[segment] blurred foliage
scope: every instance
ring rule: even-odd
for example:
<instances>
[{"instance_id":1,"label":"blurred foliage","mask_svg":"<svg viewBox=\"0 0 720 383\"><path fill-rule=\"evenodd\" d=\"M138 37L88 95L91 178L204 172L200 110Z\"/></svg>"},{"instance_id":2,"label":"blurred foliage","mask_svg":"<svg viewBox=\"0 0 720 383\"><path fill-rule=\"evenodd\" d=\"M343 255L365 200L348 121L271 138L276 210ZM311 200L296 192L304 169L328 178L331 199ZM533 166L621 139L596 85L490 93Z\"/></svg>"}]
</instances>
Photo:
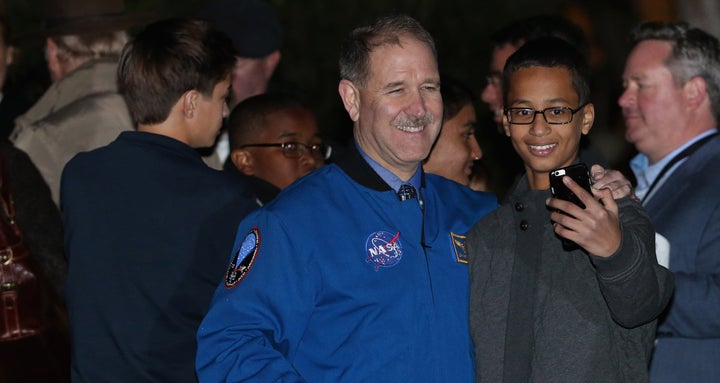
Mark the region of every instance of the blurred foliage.
<instances>
[{"instance_id":1,"label":"blurred foliage","mask_svg":"<svg viewBox=\"0 0 720 383\"><path fill-rule=\"evenodd\" d=\"M436 39L441 72L465 81L479 95L484 85L484 78L491 50L489 37L492 32L514 19L541 13L560 13L571 3L566 0L483 0L268 0L275 8L285 31L282 51L283 57L274 77L274 83L286 85L305 94L318 115L323 133L331 138L343 138L348 132L340 130L345 115L337 94L338 69L337 64L338 50L343 38L352 28L369 23L378 16L390 13L406 13L418 19ZM585 0L571 2L584 8L591 17L600 46L607 51L608 60L622 64L624 50L619 42L636 20L628 0L608 0L601 2ZM10 25L19 35L40 31L42 16L41 0L5 0ZM160 16L193 16L203 0L126 0L127 10L134 12L153 12ZM47 86L41 39L24 39L20 41L23 54L23 68L19 72L19 77L38 84L27 84L31 89ZM481 105L480 112L487 111Z\"/></svg>"}]
</instances>

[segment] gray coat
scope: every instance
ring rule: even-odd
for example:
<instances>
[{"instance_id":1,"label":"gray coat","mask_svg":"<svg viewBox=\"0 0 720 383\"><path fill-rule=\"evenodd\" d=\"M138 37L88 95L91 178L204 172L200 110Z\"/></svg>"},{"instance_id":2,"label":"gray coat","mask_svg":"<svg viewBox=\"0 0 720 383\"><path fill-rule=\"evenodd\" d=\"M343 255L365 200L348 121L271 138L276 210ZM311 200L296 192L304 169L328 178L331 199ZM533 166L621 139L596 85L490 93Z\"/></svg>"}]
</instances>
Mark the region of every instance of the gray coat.
<instances>
[{"instance_id":1,"label":"gray coat","mask_svg":"<svg viewBox=\"0 0 720 383\"><path fill-rule=\"evenodd\" d=\"M672 293L672 276L668 270L657 265L654 250L654 231L646 214L638 204L628 199L618 200L623 240L619 251L607 259L591 256L581 250L566 252L553 231L545 201L550 195L549 191L530 191L524 177L508 199L499 209L483 218L468 235L471 290L470 295L470 327L476 355L476 377L478 382L644 382L648 380L647 368L652 348L657 317L666 305Z\"/></svg>"},{"instance_id":2,"label":"gray coat","mask_svg":"<svg viewBox=\"0 0 720 383\"><path fill-rule=\"evenodd\" d=\"M59 205L59 190L61 174L66 163L77 153L94 149L106 145L115 139L121 131L132 130L133 126L125 102L117 90L116 72L117 66L116 60L103 59L87 62L52 84L38 101L23 115L17 118L15 128L10 137L15 146L26 152L40 172L50 189L55 203Z\"/></svg>"}]
</instances>

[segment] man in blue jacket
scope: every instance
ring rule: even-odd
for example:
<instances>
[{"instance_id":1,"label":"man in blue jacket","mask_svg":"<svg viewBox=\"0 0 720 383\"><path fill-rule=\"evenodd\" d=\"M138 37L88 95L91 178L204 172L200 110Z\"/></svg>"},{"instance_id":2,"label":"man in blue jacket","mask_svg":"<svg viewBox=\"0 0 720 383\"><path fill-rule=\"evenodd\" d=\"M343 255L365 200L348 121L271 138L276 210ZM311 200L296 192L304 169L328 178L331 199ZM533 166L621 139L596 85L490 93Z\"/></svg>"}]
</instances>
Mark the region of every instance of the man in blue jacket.
<instances>
[{"instance_id":1,"label":"man in blue jacket","mask_svg":"<svg viewBox=\"0 0 720 383\"><path fill-rule=\"evenodd\" d=\"M341 50L339 94L354 124L355 149L337 162L317 170L284 190L277 198L241 222L224 283L220 286L198 332L197 372L201 381L316 382L473 382L472 348L468 332L468 286L465 234L474 222L498 205L494 195L480 193L441 177L424 173L420 164L428 154L442 124L442 103L435 47L431 36L413 18L393 15L352 31Z\"/></svg>"}]
</instances>

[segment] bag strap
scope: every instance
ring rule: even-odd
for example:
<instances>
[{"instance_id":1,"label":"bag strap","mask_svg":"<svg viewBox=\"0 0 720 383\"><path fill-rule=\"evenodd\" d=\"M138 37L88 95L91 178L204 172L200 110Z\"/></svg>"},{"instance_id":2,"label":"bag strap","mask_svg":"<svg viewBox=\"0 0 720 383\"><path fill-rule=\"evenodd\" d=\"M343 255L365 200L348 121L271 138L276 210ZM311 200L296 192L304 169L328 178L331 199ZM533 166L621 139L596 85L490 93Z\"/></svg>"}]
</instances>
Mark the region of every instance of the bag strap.
<instances>
[{"instance_id":1,"label":"bag strap","mask_svg":"<svg viewBox=\"0 0 720 383\"><path fill-rule=\"evenodd\" d=\"M15 234L20 238L22 238L22 234L14 219L15 217L14 203L9 178L2 153L0 153L0 205L3 207L1 211L3 220L10 226Z\"/></svg>"}]
</instances>

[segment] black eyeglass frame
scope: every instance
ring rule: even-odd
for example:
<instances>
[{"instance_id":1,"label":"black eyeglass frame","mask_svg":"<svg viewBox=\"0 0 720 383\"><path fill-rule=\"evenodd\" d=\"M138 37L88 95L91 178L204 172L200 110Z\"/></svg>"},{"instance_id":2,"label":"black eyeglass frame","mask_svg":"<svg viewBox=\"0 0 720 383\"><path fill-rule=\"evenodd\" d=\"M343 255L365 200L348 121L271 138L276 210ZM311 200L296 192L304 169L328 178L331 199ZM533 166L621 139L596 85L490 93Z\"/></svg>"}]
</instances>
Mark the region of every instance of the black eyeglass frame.
<instances>
[{"instance_id":1,"label":"black eyeglass frame","mask_svg":"<svg viewBox=\"0 0 720 383\"><path fill-rule=\"evenodd\" d=\"M573 119L575 114L589 104L591 102L585 102L579 106L575 109L568 107L552 107L546 108L542 110L536 110L532 108L504 108L504 114L507 118L509 123L515 125L530 125L534 123L536 118L537 114L542 114L544 119L546 123L553 125L562 125L571 123ZM565 122L550 122L545 114L546 111L553 110L570 110L570 119ZM531 120L528 122L515 122L511 121L510 112L513 110L523 110L532 111L533 113Z\"/></svg>"},{"instance_id":2,"label":"black eyeglass frame","mask_svg":"<svg viewBox=\"0 0 720 383\"><path fill-rule=\"evenodd\" d=\"M292 142L274 143L266 143L246 144L239 147L240 150L249 147L280 147L284 156L288 158L292 158L294 159L299 158L309 152L311 155L315 156L315 152L319 154L316 158L321 158L325 160L329 159L332 153L332 146L325 144L318 144L308 145L303 143L291 141ZM300 153L297 155L291 155L291 153ZM297 149L292 148L293 144Z\"/></svg>"}]
</instances>

